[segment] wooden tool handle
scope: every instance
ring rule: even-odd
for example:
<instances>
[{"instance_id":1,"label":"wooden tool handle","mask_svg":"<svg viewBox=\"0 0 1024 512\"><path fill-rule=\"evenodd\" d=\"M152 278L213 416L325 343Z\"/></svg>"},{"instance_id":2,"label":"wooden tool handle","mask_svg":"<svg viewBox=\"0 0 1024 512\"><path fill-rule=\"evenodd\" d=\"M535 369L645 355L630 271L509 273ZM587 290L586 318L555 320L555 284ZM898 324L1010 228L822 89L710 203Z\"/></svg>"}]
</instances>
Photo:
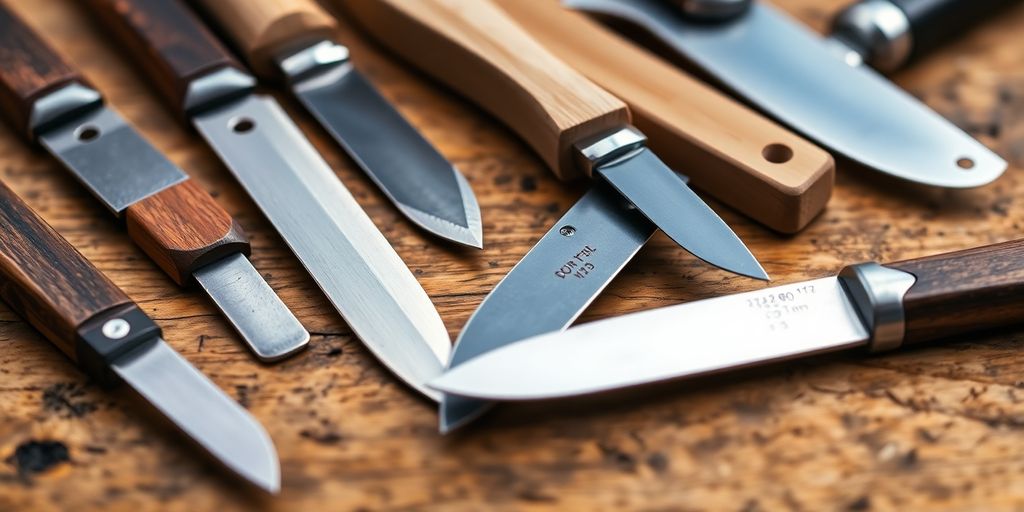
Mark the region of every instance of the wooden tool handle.
<instances>
[{"instance_id":1,"label":"wooden tool handle","mask_svg":"<svg viewBox=\"0 0 1024 512\"><path fill-rule=\"evenodd\" d=\"M1021 322L1024 318L1024 239L994 245L889 264L884 266L913 274L917 280L904 297L905 343L919 343L983 328L992 328Z\"/></svg>"},{"instance_id":2,"label":"wooden tool handle","mask_svg":"<svg viewBox=\"0 0 1024 512\"><path fill-rule=\"evenodd\" d=\"M528 143L561 179L577 178L584 172L575 162L574 143L605 133L629 123L629 114L623 103L569 67L532 38L503 11L488 0L350 0L343 3L349 13L384 45L467 97L500 119Z\"/></svg>"},{"instance_id":3,"label":"wooden tool handle","mask_svg":"<svg viewBox=\"0 0 1024 512\"><path fill-rule=\"evenodd\" d=\"M81 76L64 62L62 58L43 41L18 17L4 5L0 3L0 108L18 130L30 137L32 131L31 118L33 107L36 101L51 92L75 81L85 83Z\"/></svg>"},{"instance_id":4,"label":"wooden tool handle","mask_svg":"<svg viewBox=\"0 0 1024 512\"><path fill-rule=\"evenodd\" d=\"M827 152L701 82L582 14L562 7L558 0L496 0L501 7L549 51L628 104L635 124L649 139L649 145L668 166L687 175L693 185L743 213L777 231L792 233L801 230L824 209L831 195L834 179L834 161Z\"/></svg>"},{"instance_id":5,"label":"wooden tool handle","mask_svg":"<svg viewBox=\"0 0 1024 512\"><path fill-rule=\"evenodd\" d=\"M191 283L193 271L206 264L217 260L227 255L239 252L249 255L250 245L244 232L234 219L204 190L191 180L187 180L133 204L126 209L125 216L128 231L133 240L180 286Z\"/></svg>"},{"instance_id":6,"label":"wooden tool handle","mask_svg":"<svg viewBox=\"0 0 1024 512\"><path fill-rule=\"evenodd\" d=\"M111 309L131 303L129 298L33 211L5 185L0 184L0 295L7 304L74 360L79 359L76 348L79 328L91 319Z\"/></svg>"},{"instance_id":7,"label":"wooden tool handle","mask_svg":"<svg viewBox=\"0 0 1024 512\"><path fill-rule=\"evenodd\" d=\"M190 9L179 0L89 0L91 9L97 18L132 56L134 61L155 84L160 92L181 115L185 115L186 101L189 85L196 79L226 67L242 68Z\"/></svg>"},{"instance_id":8,"label":"wooden tool handle","mask_svg":"<svg viewBox=\"0 0 1024 512\"><path fill-rule=\"evenodd\" d=\"M330 37L337 29L336 21L312 0L193 0L205 12L211 15L244 56L256 73L262 77L271 78L281 75L273 59L282 51Z\"/></svg>"}]
</instances>

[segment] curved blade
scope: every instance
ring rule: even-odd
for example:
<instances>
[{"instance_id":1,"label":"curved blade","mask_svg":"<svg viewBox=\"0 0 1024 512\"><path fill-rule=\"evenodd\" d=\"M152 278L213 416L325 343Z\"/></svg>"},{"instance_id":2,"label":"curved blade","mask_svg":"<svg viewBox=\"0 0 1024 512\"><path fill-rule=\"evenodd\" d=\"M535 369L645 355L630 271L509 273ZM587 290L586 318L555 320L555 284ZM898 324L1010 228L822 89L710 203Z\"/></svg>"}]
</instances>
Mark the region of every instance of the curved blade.
<instances>
[{"instance_id":1,"label":"curved blade","mask_svg":"<svg viewBox=\"0 0 1024 512\"><path fill-rule=\"evenodd\" d=\"M626 21L644 28L679 54L713 76L731 90L808 137L864 165L896 177L933 186L964 188L985 185L1000 176L1007 167L1006 162L967 134L874 71L865 67L851 67L837 57L833 48L817 34L763 3L755 3L745 15L729 23L703 24L688 21L663 0L564 0L567 6Z\"/></svg>"},{"instance_id":2,"label":"curved blade","mask_svg":"<svg viewBox=\"0 0 1024 512\"><path fill-rule=\"evenodd\" d=\"M450 240L480 249L483 241L480 210L473 192L460 172L450 163L403 118L380 93L355 70L349 62L293 84L292 91L321 124L404 214L423 229Z\"/></svg>"},{"instance_id":3,"label":"curved blade","mask_svg":"<svg viewBox=\"0 0 1024 512\"><path fill-rule=\"evenodd\" d=\"M740 239L722 219L671 170L646 147L631 157L623 158L601 166L595 170L649 219L679 245L702 260L725 270L757 279L768 280L768 275Z\"/></svg>"},{"instance_id":4,"label":"curved blade","mask_svg":"<svg viewBox=\"0 0 1024 512\"><path fill-rule=\"evenodd\" d=\"M531 400L557 398L594 393L859 346L868 343L868 334L838 279L830 277L821 279L667 307L590 323L561 332L535 337L489 352L450 370L429 385L447 393L496 400Z\"/></svg>"},{"instance_id":5,"label":"curved blade","mask_svg":"<svg viewBox=\"0 0 1024 512\"><path fill-rule=\"evenodd\" d=\"M523 338L564 329L574 321L620 271L654 233L656 229L643 215L628 207L618 194L599 181L558 221L491 292L474 313L460 335L453 351L449 367L456 367L480 355ZM445 394L441 403L439 428L445 433L468 423L489 409L490 403Z\"/></svg>"},{"instance_id":6,"label":"curved blade","mask_svg":"<svg viewBox=\"0 0 1024 512\"><path fill-rule=\"evenodd\" d=\"M232 471L259 487L271 493L276 493L280 487L280 471L275 446L259 422L158 337L116 359L111 366L115 373L188 436Z\"/></svg>"}]
</instances>

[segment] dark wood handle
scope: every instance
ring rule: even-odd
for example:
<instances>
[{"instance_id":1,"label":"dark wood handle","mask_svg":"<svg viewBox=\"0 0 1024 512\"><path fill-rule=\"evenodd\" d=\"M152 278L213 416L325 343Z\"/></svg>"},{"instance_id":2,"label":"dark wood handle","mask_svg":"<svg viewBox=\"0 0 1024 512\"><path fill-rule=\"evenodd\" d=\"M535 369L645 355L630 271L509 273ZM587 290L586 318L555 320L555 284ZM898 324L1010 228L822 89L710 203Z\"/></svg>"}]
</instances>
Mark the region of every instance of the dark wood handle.
<instances>
[{"instance_id":1,"label":"dark wood handle","mask_svg":"<svg viewBox=\"0 0 1024 512\"><path fill-rule=\"evenodd\" d=\"M0 296L11 308L28 321L73 360L78 360L78 329L91 319L115 308L132 305L132 301L5 185L0 184Z\"/></svg>"},{"instance_id":2,"label":"dark wood handle","mask_svg":"<svg viewBox=\"0 0 1024 512\"><path fill-rule=\"evenodd\" d=\"M0 2L0 108L19 131L31 138L31 118L32 108L36 101L47 94L74 81L85 83L79 74L74 70L49 46L36 35L34 31L4 5Z\"/></svg>"},{"instance_id":3,"label":"dark wood handle","mask_svg":"<svg viewBox=\"0 0 1024 512\"><path fill-rule=\"evenodd\" d=\"M968 30L986 18L1009 6L1016 4L1018 0L890 0L905 13L911 26L913 47L911 59L916 59L929 52Z\"/></svg>"},{"instance_id":4,"label":"dark wood handle","mask_svg":"<svg viewBox=\"0 0 1024 512\"><path fill-rule=\"evenodd\" d=\"M885 266L913 274L918 279L904 297L905 317L905 343L918 343L956 335L973 330L999 327L1024 321L1024 239L999 244L889 264Z\"/></svg>"},{"instance_id":5,"label":"dark wood handle","mask_svg":"<svg viewBox=\"0 0 1024 512\"><path fill-rule=\"evenodd\" d=\"M130 54L132 58L145 74L151 78L161 93L182 116L185 112L188 89L193 80L227 67L242 69L240 65L190 9L178 0L89 0L90 5L97 18Z\"/></svg>"},{"instance_id":6,"label":"dark wood handle","mask_svg":"<svg viewBox=\"0 0 1024 512\"><path fill-rule=\"evenodd\" d=\"M226 255L238 252L249 255L250 245L242 229L224 209L204 190L191 180L187 180L133 204L126 209L125 218L130 236L166 273L180 285L189 284L195 270Z\"/></svg>"}]
</instances>

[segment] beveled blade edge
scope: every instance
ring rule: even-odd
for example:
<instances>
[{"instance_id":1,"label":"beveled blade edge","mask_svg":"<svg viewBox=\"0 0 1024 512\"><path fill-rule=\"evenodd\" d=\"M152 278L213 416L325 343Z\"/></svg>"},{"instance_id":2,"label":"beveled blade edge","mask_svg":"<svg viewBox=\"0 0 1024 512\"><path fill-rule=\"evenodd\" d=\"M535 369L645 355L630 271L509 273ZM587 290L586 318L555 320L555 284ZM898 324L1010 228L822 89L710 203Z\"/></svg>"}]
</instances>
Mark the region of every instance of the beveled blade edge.
<instances>
[{"instance_id":1,"label":"beveled blade edge","mask_svg":"<svg viewBox=\"0 0 1024 512\"><path fill-rule=\"evenodd\" d=\"M483 249L483 242L482 221L479 206L475 196L465 178L457 170L453 170L456 180L461 191L466 219L466 226L458 225L424 211L419 210L400 202L395 203L402 212L415 223L422 228L457 243L479 249Z\"/></svg>"},{"instance_id":2,"label":"beveled blade edge","mask_svg":"<svg viewBox=\"0 0 1024 512\"><path fill-rule=\"evenodd\" d=\"M229 469L246 480L275 495L280 489L280 470L276 450L268 434L256 419L159 338L155 338L117 359L111 366L115 373L188 436Z\"/></svg>"},{"instance_id":3,"label":"beveled blade edge","mask_svg":"<svg viewBox=\"0 0 1024 512\"><path fill-rule=\"evenodd\" d=\"M870 336L837 277L820 279L687 303L593 322L564 331L535 337L496 349L449 370L429 385L447 393L489 400L537 400L583 395L659 382L866 345Z\"/></svg>"}]
</instances>

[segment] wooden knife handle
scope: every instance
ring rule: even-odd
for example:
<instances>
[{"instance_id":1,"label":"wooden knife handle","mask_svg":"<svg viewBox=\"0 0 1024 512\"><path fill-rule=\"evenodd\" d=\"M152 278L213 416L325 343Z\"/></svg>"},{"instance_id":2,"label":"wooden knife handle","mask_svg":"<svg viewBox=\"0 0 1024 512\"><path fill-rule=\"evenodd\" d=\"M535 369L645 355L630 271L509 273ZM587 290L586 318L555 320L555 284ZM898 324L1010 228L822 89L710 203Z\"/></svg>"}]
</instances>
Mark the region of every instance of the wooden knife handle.
<instances>
[{"instance_id":1,"label":"wooden knife handle","mask_svg":"<svg viewBox=\"0 0 1024 512\"><path fill-rule=\"evenodd\" d=\"M982 329L994 328L1021 322L1024 318L1024 239L890 264L884 266L913 274L917 279L904 297L905 343L919 343Z\"/></svg>"},{"instance_id":2,"label":"wooden knife handle","mask_svg":"<svg viewBox=\"0 0 1024 512\"><path fill-rule=\"evenodd\" d=\"M470 99L505 123L531 146L559 178L568 180L581 176L585 171L575 164L573 144L630 123L626 105L578 73L545 49L503 11L488 0L345 0L346 11L384 45Z\"/></svg>"},{"instance_id":3,"label":"wooden knife handle","mask_svg":"<svg viewBox=\"0 0 1024 512\"><path fill-rule=\"evenodd\" d=\"M889 0L904 12L911 27L912 35L912 50L911 59L915 59L933 50L1001 9L1020 2L1016 0Z\"/></svg>"},{"instance_id":4,"label":"wooden knife handle","mask_svg":"<svg viewBox=\"0 0 1024 512\"><path fill-rule=\"evenodd\" d=\"M132 305L131 300L114 284L88 261L5 185L0 183L0 296L16 312L23 317L73 360L79 360L77 342L80 328L92 319L121 306Z\"/></svg>"},{"instance_id":5,"label":"wooden knife handle","mask_svg":"<svg viewBox=\"0 0 1024 512\"><path fill-rule=\"evenodd\" d=\"M184 286L191 283L193 273L200 267L234 253L250 254L251 248L245 233L235 220L203 189L192 180L186 180L129 206L124 213L130 237L177 283Z\"/></svg>"},{"instance_id":6,"label":"wooden knife handle","mask_svg":"<svg viewBox=\"0 0 1024 512\"><path fill-rule=\"evenodd\" d=\"M501 7L549 51L628 104L635 124L649 139L649 145L667 165L687 175L693 185L743 213L777 231L791 233L801 230L824 209L831 195L835 173L833 160L829 153L733 100L580 13L561 6L559 0L496 0Z\"/></svg>"},{"instance_id":7,"label":"wooden knife handle","mask_svg":"<svg viewBox=\"0 0 1024 512\"><path fill-rule=\"evenodd\" d=\"M186 115L188 89L194 80L226 67L242 68L229 52L212 34L189 8L179 0L88 0L92 11L100 22L132 56L133 60L154 83L162 95L180 115Z\"/></svg>"},{"instance_id":8,"label":"wooden knife handle","mask_svg":"<svg viewBox=\"0 0 1024 512\"><path fill-rule=\"evenodd\" d=\"M260 77L275 78L281 75L273 59L282 51L330 37L337 29L336 21L312 0L193 0L204 12L210 15L244 56L248 63Z\"/></svg>"},{"instance_id":9,"label":"wooden knife handle","mask_svg":"<svg viewBox=\"0 0 1024 512\"><path fill-rule=\"evenodd\" d=\"M32 111L37 100L53 91L73 82L85 83L84 79L74 70L48 45L43 41L16 15L0 2L0 109L19 131L29 137L33 136Z\"/></svg>"}]
</instances>

